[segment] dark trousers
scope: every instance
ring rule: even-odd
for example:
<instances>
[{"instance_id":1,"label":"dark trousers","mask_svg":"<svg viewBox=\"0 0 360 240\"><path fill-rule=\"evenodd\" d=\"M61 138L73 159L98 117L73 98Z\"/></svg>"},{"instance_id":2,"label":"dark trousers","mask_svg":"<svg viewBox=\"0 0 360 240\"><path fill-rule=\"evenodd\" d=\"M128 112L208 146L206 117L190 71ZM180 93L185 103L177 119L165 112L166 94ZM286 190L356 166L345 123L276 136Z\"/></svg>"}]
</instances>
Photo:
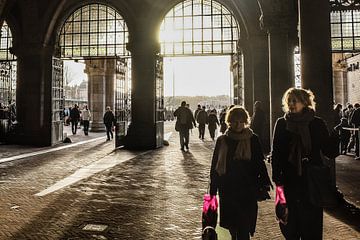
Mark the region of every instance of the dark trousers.
<instances>
[{"instance_id":1,"label":"dark trousers","mask_svg":"<svg viewBox=\"0 0 360 240\"><path fill-rule=\"evenodd\" d=\"M288 202L288 223L285 225L279 223L281 231L284 236L287 240L322 240L323 222L323 209L306 202L297 201L293 202Z\"/></svg>"},{"instance_id":2,"label":"dark trousers","mask_svg":"<svg viewBox=\"0 0 360 240\"><path fill-rule=\"evenodd\" d=\"M199 130L199 138L204 139L205 129L205 124L200 124L200 122L198 126Z\"/></svg>"},{"instance_id":3,"label":"dark trousers","mask_svg":"<svg viewBox=\"0 0 360 240\"><path fill-rule=\"evenodd\" d=\"M180 144L182 149L183 149L185 145L188 149L189 137L189 128L188 128L185 126L181 126L180 129L179 133L180 137Z\"/></svg>"},{"instance_id":4,"label":"dark trousers","mask_svg":"<svg viewBox=\"0 0 360 240\"><path fill-rule=\"evenodd\" d=\"M78 121L74 120L71 120L72 133L75 134L76 134L77 131Z\"/></svg>"},{"instance_id":5,"label":"dark trousers","mask_svg":"<svg viewBox=\"0 0 360 240\"><path fill-rule=\"evenodd\" d=\"M360 138L360 132L358 131L356 131L355 134L355 153L356 157L359 157L359 152L360 142L359 144Z\"/></svg>"},{"instance_id":6,"label":"dark trousers","mask_svg":"<svg viewBox=\"0 0 360 240\"><path fill-rule=\"evenodd\" d=\"M106 128L107 140L110 140L110 135L112 140L113 139L112 124L105 124Z\"/></svg>"},{"instance_id":7,"label":"dark trousers","mask_svg":"<svg viewBox=\"0 0 360 240\"><path fill-rule=\"evenodd\" d=\"M233 230L229 230L229 231L231 235L232 240L250 240L250 238L249 231L245 231Z\"/></svg>"},{"instance_id":8,"label":"dark trousers","mask_svg":"<svg viewBox=\"0 0 360 240\"><path fill-rule=\"evenodd\" d=\"M215 135L216 127L210 126L212 127L207 128L209 129L210 136L214 141Z\"/></svg>"},{"instance_id":9,"label":"dark trousers","mask_svg":"<svg viewBox=\"0 0 360 240\"><path fill-rule=\"evenodd\" d=\"M83 120L83 130L85 135L88 135L89 124L89 120Z\"/></svg>"}]
</instances>

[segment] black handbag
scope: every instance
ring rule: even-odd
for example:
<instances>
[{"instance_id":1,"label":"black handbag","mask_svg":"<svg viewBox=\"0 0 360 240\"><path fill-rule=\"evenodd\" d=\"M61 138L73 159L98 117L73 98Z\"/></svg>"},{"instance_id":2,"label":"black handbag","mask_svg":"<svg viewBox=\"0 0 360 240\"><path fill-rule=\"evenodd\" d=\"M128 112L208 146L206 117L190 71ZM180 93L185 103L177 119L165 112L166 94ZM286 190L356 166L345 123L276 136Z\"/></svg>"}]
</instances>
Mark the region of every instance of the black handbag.
<instances>
[{"instance_id":1,"label":"black handbag","mask_svg":"<svg viewBox=\"0 0 360 240\"><path fill-rule=\"evenodd\" d=\"M321 165L317 165L307 164L305 171L308 191L309 201L314 205L320 207L333 207L337 206L338 202L337 198L336 189L332 184L331 178L330 169L327 165L323 164Z\"/></svg>"},{"instance_id":2,"label":"black handbag","mask_svg":"<svg viewBox=\"0 0 360 240\"><path fill-rule=\"evenodd\" d=\"M204 197L203 209L202 216L202 240L217 240L217 234L215 229L217 224L217 216L218 218L217 209L218 205L216 197L210 196L209 194L205 194Z\"/></svg>"}]
</instances>

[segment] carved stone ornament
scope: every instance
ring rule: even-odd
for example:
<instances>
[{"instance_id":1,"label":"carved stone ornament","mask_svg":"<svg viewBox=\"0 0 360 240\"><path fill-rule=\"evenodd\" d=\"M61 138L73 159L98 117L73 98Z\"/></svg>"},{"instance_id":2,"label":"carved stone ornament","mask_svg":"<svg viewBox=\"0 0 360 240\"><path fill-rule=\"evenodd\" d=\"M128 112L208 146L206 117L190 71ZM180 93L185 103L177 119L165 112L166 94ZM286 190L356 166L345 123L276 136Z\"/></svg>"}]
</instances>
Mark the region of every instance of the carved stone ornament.
<instances>
[{"instance_id":1,"label":"carved stone ornament","mask_svg":"<svg viewBox=\"0 0 360 240\"><path fill-rule=\"evenodd\" d=\"M331 0L329 1L330 5L332 11L351 10L356 10L354 9L360 10L360 0Z\"/></svg>"}]
</instances>

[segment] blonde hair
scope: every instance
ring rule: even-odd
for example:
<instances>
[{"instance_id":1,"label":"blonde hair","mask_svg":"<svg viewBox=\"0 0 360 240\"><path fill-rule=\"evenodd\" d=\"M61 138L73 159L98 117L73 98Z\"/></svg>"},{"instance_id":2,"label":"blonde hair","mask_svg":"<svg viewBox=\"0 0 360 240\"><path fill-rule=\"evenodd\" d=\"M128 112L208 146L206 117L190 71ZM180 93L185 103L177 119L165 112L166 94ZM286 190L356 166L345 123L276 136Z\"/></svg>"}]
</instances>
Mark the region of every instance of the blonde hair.
<instances>
[{"instance_id":1,"label":"blonde hair","mask_svg":"<svg viewBox=\"0 0 360 240\"><path fill-rule=\"evenodd\" d=\"M301 88L289 88L284 94L282 100L283 111L285 112L289 112L289 100L290 98L294 98L298 101L302 103L305 107L306 108L310 109L315 110L316 105L315 100L314 102L315 97L312 91L310 90L305 89Z\"/></svg>"},{"instance_id":2,"label":"blonde hair","mask_svg":"<svg viewBox=\"0 0 360 240\"><path fill-rule=\"evenodd\" d=\"M233 107L227 111L225 118L225 121L228 126L233 122L236 120L234 119L242 119L246 126L250 125L249 124L249 115L245 108L241 106L235 106Z\"/></svg>"}]
</instances>

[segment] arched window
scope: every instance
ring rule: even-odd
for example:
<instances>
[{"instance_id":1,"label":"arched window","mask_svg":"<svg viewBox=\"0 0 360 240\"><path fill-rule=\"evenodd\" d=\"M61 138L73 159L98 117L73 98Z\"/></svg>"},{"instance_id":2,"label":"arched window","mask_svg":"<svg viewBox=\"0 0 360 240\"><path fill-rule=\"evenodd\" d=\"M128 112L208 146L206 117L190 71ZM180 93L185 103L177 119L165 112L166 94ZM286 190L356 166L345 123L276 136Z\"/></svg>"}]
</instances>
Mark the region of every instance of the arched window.
<instances>
[{"instance_id":1,"label":"arched window","mask_svg":"<svg viewBox=\"0 0 360 240\"><path fill-rule=\"evenodd\" d=\"M12 42L13 42L11 31L6 21L4 21L1 29L0 52L0 60L15 60L16 58L17 57L9 52L11 51L9 51L12 46Z\"/></svg>"},{"instance_id":2,"label":"arched window","mask_svg":"<svg viewBox=\"0 0 360 240\"><path fill-rule=\"evenodd\" d=\"M126 48L126 44L128 41L128 30L125 21L116 10L108 6L99 4L90 4L77 9L65 22L60 31L59 41L60 57L65 58L90 57L122 56L126 56L130 55Z\"/></svg>"},{"instance_id":3,"label":"arched window","mask_svg":"<svg viewBox=\"0 0 360 240\"><path fill-rule=\"evenodd\" d=\"M170 10L163 20L160 30L161 53L165 56L182 55L196 55L219 54L231 54L236 52L236 45L239 38L239 29L237 21L227 8L215 1L211 0L187 0L180 3Z\"/></svg>"}]
</instances>

